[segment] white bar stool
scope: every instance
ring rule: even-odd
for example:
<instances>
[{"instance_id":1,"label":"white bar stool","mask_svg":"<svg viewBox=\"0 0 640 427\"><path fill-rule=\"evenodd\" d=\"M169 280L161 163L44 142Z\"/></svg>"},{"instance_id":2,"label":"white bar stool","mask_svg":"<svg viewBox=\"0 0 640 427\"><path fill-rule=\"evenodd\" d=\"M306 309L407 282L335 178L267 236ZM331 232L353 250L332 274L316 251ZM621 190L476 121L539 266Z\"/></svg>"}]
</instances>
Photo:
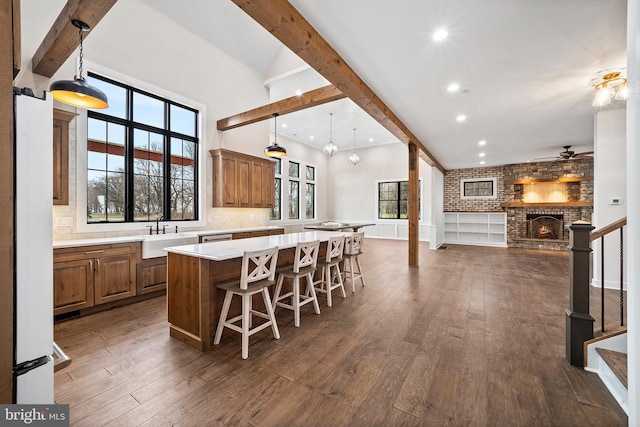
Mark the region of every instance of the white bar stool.
<instances>
[{"instance_id":1,"label":"white bar stool","mask_svg":"<svg viewBox=\"0 0 640 427\"><path fill-rule=\"evenodd\" d=\"M316 270L317 258L320 244L319 240L308 242L299 242L296 246L294 258L294 264L277 270L278 278L273 300L273 308L280 306L294 311L294 323L295 327L299 327L300 323L300 307L308 303L312 302L316 314L320 314L320 310L316 294L314 288L313 275ZM286 277L292 280L292 291L285 294L280 295L282 288L283 282ZM306 277L307 283L307 290L302 297L300 293L300 277ZM291 298L291 303L287 304L281 301Z\"/></svg>"},{"instance_id":2,"label":"white bar stool","mask_svg":"<svg viewBox=\"0 0 640 427\"><path fill-rule=\"evenodd\" d=\"M352 292L355 292L355 280L360 279L364 288L365 283L360 262L358 256L362 253L362 249L364 237L364 232L358 232L346 237L345 241L343 273L344 281L351 280L352 288Z\"/></svg>"},{"instance_id":3,"label":"white bar stool","mask_svg":"<svg viewBox=\"0 0 640 427\"><path fill-rule=\"evenodd\" d=\"M280 337L268 289L271 285L275 284L275 276L278 253L278 247L265 250L244 252L240 279L215 284L217 288L225 290L226 292L222 310L218 323L214 339L214 345L219 345L224 326L242 334L242 359L248 359L249 337L271 325L275 340ZM240 315L227 320L229 310L233 295L239 295L242 299ZM260 312L252 309L252 295L262 292L266 313ZM260 317L268 320L252 328L252 315ZM237 321L241 321L240 326L236 325Z\"/></svg>"},{"instance_id":4,"label":"white bar stool","mask_svg":"<svg viewBox=\"0 0 640 427\"><path fill-rule=\"evenodd\" d=\"M318 266L321 272L320 280L315 281L313 285L320 285L314 289L327 295L327 305L332 307L332 290L340 287L342 297L346 298L342 276L340 269L340 262L342 262L344 249L345 236L331 237L327 244L326 257L323 259L318 260Z\"/></svg>"}]
</instances>

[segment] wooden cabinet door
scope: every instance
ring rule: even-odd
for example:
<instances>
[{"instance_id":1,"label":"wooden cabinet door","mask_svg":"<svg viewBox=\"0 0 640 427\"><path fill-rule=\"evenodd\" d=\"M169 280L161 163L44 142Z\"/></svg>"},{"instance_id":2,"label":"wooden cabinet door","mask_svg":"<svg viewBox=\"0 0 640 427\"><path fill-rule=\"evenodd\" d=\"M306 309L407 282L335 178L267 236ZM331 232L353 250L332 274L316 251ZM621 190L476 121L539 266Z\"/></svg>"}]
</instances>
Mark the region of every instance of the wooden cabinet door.
<instances>
[{"instance_id":1,"label":"wooden cabinet door","mask_svg":"<svg viewBox=\"0 0 640 427\"><path fill-rule=\"evenodd\" d=\"M237 206L238 199L237 196L238 191L237 188L237 163L235 158L221 158L222 172L222 182L220 183L222 192L222 206L229 207L233 207Z\"/></svg>"},{"instance_id":2,"label":"wooden cabinet door","mask_svg":"<svg viewBox=\"0 0 640 427\"><path fill-rule=\"evenodd\" d=\"M251 183L251 161L244 159L236 159L237 174L236 178L237 204L238 207L250 207L251 205L250 193Z\"/></svg>"},{"instance_id":3,"label":"wooden cabinet door","mask_svg":"<svg viewBox=\"0 0 640 427\"><path fill-rule=\"evenodd\" d=\"M274 208L275 192L275 165L271 162L263 165L262 180L261 193L262 191L262 207L269 208Z\"/></svg>"},{"instance_id":4,"label":"wooden cabinet door","mask_svg":"<svg viewBox=\"0 0 640 427\"><path fill-rule=\"evenodd\" d=\"M136 260L132 255L116 255L96 258L95 263L95 303L99 304L130 297L135 296L136 285L135 276Z\"/></svg>"},{"instance_id":5,"label":"wooden cabinet door","mask_svg":"<svg viewBox=\"0 0 640 427\"><path fill-rule=\"evenodd\" d=\"M75 261L56 262L53 266L54 294L54 314L58 314L90 307L94 305L94 286L93 273L94 261L89 259L73 260Z\"/></svg>"},{"instance_id":6,"label":"wooden cabinet door","mask_svg":"<svg viewBox=\"0 0 640 427\"><path fill-rule=\"evenodd\" d=\"M139 295L155 291L166 288L167 272L167 262L166 257L162 257L158 258L146 259L137 265L137 294Z\"/></svg>"},{"instance_id":7,"label":"wooden cabinet door","mask_svg":"<svg viewBox=\"0 0 640 427\"><path fill-rule=\"evenodd\" d=\"M257 162L252 162L251 181L251 195L252 207L259 208L265 207L263 197L263 184L264 186L263 177L264 169L262 164Z\"/></svg>"}]
</instances>

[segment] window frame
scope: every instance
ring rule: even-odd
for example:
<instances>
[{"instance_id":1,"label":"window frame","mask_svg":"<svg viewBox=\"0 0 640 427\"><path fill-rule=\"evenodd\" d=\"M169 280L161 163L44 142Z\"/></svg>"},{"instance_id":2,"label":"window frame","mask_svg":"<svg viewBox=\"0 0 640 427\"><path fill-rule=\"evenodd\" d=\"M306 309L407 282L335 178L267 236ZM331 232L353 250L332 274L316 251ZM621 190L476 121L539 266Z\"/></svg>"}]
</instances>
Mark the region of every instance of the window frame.
<instances>
[{"instance_id":1,"label":"window frame","mask_svg":"<svg viewBox=\"0 0 640 427\"><path fill-rule=\"evenodd\" d=\"M389 183L396 183L399 185L404 182L408 183L410 181L404 177L400 179L383 179L375 181L375 195L376 221L385 222L397 222L399 221L404 222L408 221L408 198L407 201L407 218L400 218L400 208L399 204L402 199L400 197L401 191L398 191L398 199L396 199L398 203L398 217L394 218L380 218L380 184ZM423 215L422 178L420 178L418 184L418 201L419 221L422 221Z\"/></svg>"},{"instance_id":2,"label":"window frame","mask_svg":"<svg viewBox=\"0 0 640 427\"><path fill-rule=\"evenodd\" d=\"M170 90L152 85L147 82L104 66L85 60L85 67L88 71L117 82L124 82L144 92L155 94L198 111L197 131L200 142L196 148L198 160L194 177L197 177L198 185L195 195L197 202L197 220L188 220L189 227L206 226L206 216L203 211L205 206L203 202L210 186L206 179L205 144L201 141L206 141L207 135L205 124L207 120L207 106L200 102L192 100ZM73 221L73 226L76 233L88 233L120 231L130 233L134 232L148 233L144 226L148 224L155 224L155 221L141 222L87 222L87 157L88 115L86 109L79 109L76 124L75 140L76 144L76 180L77 184L75 192L76 197Z\"/></svg>"},{"instance_id":3,"label":"window frame","mask_svg":"<svg viewBox=\"0 0 640 427\"><path fill-rule=\"evenodd\" d=\"M460 181L460 198L463 200L494 199L498 198L497 197L497 177L488 177L486 178L462 178ZM492 191L490 195L466 195L466 184L475 183L480 182L492 182Z\"/></svg>"},{"instance_id":4,"label":"window frame","mask_svg":"<svg viewBox=\"0 0 640 427\"><path fill-rule=\"evenodd\" d=\"M281 218L269 218L275 224L286 224L307 223L317 218L318 170L318 166L312 163L287 156L280 159L281 169L281 175L275 174L274 179L276 180L280 179L281 199ZM290 182L296 182L298 186L298 203L297 208L298 214L298 218L289 218L290 206L289 200ZM307 184L314 184L313 205L313 218L306 218L306 188ZM293 177L289 176L289 167L290 163L294 163L298 165L298 177ZM313 168L315 180L307 180L306 175L307 167Z\"/></svg>"}]
</instances>

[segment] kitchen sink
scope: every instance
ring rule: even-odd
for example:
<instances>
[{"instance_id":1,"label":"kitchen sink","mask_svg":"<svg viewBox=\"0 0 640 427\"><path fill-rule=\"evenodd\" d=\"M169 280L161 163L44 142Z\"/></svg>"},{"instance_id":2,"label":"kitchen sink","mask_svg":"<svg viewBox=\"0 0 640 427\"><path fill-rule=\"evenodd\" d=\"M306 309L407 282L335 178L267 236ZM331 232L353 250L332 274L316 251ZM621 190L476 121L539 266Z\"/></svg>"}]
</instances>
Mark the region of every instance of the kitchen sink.
<instances>
[{"instance_id":1,"label":"kitchen sink","mask_svg":"<svg viewBox=\"0 0 640 427\"><path fill-rule=\"evenodd\" d=\"M198 235L195 233L181 232L183 233L176 233L152 235L145 235L142 244L142 258L144 259L160 257L166 256L166 252L163 249L167 247L185 245L198 243Z\"/></svg>"}]
</instances>

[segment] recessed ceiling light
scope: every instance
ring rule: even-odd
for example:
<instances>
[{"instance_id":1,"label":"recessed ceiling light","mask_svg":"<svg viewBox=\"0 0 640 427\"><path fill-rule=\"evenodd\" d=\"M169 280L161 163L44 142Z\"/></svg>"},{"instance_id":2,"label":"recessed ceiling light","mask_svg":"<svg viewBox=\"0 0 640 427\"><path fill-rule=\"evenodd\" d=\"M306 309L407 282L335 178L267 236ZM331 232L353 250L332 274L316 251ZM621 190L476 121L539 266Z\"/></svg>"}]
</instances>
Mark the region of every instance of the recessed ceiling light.
<instances>
[{"instance_id":1,"label":"recessed ceiling light","mask_svg":"<svg viewBox=\"0 0 640 427\"><path fill-rule=\"evenodd\" d=\"M485 163L485 161L480 161L479 164L484 165Z\"/></svg>"},{"instance_id":2,"label":"recessed ceiling light","mask_svg":"<svg viewBox=\"0 0 640 427\"><path fill-rule=\"evenodd\" d=\"M454 82L455 83L450 83L447 88L447 91L453 93L459 91L460 87L459 84Z\"/></svg>"},{"instance_id":3,"label":"recessed ceiling light","mask_svg":"<svg viewBox=\"0 0 640 427\"><path fill-rule=\"evenodd\" d=\"M302 94L303 93L299 90L296 91L296 96L301 96Z\"/></svg>"},{"instance_id":4,"label":"recessed ceiling light","mask_svg":"<svg viewBox=\"0 0 640 427\"><path fill-rule=\"evenodd\" d=\"M480 140L479 142L478 140L478 145L481 146L485 146L486 144L486 140Z\"/></svg>"},{"instance_id":5,"label":"recessed ceiling light","mask_svg":"<svg viewBox=\"0 0 640 427\"><path fill-rule=\"evenodd\" d=\"M432 37L434 41L441 41L447 38L448 36L448 32L445 28L442 28L438 29L434 32Z\"/></svg>"},{"instance_id":6,"label":"recessed ceiling light","mask_svg":"<svg viewBox=\"0 0 640 427\"><path fill-rule=\"evenodd\" d=\"M314 140L314 136L312 136L308 137L312 140Z\"/></svg>"},{"instance_id":7,"label":"recessed ceiling light","mask_svg":"<svg viewBox=\"0 0 640 427\"><path fill-rule=\"evenodd\" d=\"M467 118L466 115L462 114L458 114L456 117L456 121L458 122L462 122L466 121Z\"/></svg>"},{"instance_id":8,"label":"recessed ceiling light","mask_svg":"<svg viewBox=\"0 0 640 427\"><path fill-rule=\"evenodd\" d=\"M375 140L373 138L369 138L369 142L373 142Z\"/></svg>"},{"instance_id":9,"label":"recessed ceiling light","mask_svg":"<svg viewBox=\"0 0 640 427\"><path fill-rule=\"evenodd\" d=\"M284 122L281 126L282 128L286 128L287 126L286 122L285 124Z\"/></svg>"},{"instance_id":10,"label":"recessed ceiling light","mask_svg":"<svg viewBox=\"0 0 640 427\"><path fill-rule=\"evenodd\" d=\"M480 152L482 153L479 153L479 157L485 157L485 153L484 152Z\"/></svg>"}]
</instances>

